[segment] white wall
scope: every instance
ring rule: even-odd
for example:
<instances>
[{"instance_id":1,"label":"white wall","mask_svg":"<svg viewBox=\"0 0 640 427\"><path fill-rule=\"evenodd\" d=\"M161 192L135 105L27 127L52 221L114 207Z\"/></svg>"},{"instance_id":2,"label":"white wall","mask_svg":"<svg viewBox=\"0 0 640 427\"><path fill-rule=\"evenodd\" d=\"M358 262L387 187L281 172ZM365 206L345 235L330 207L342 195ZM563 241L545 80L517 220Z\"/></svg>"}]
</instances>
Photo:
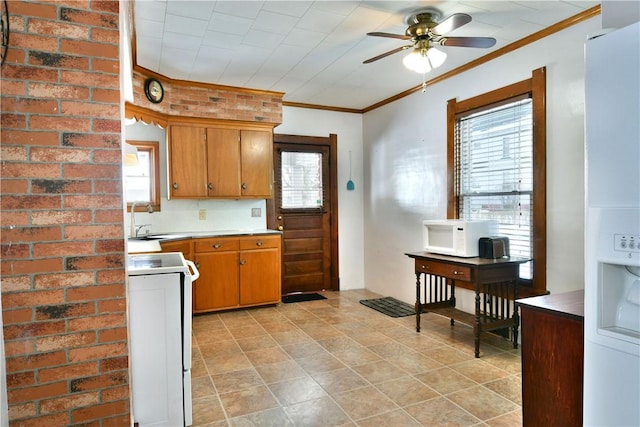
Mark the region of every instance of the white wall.
<instances>
[{"instance_id":1,"label":"white wall","mask_svg":"<svg viewBox=\"0 0 640 427\"><path fill-rule=\"evenodd\" d=\"M586 37L600 29L600 17L596 17L464 73L427 88L426 93L419 92L364 115L364 213L365 285L368 289L409 302L415 301L415 278L412 260L403 253L421 250L420 224L423 219L446 218L446 102L452 98L462 100L529 78L533 69L547 67L547 289L554 293L583 288L584 146L584 44ZM457 296L462 310L473 312L473 299L470 292L462 290Z\"/></svg>"},{"instance_id":2,"label":"white wall","mask_svg":"<svg viewBox=\"0 0 640 427\"><path fill-rule=\"evenodd\" d=\"M8 413L8 405L6 381L6 365L4 349L3 328L3 323L1 315L0 317L0 426L4 426L9 424ZM0 300L0 313L2 313L2 308L1 297Z\"/></svg>"},{"instance_id":3,"label":"white wall","mask_svg":"<svg viewBox=\"0 0 640 427\"><path fill-rule=\"evenodd\" d=\"M283 107L283 123L274 129L275 133L295 135L328 137L332 133L337 135L338 159L338 217L340 290L364 288L364 232L362 220L363 216L363 184L362 161L363 156L362 147L362 115L288 107ZM349 179L349 154L351 150L351 177L355 184L355 190L349 192L346 188L346 184Z\"/></svg>"}]
</instances>

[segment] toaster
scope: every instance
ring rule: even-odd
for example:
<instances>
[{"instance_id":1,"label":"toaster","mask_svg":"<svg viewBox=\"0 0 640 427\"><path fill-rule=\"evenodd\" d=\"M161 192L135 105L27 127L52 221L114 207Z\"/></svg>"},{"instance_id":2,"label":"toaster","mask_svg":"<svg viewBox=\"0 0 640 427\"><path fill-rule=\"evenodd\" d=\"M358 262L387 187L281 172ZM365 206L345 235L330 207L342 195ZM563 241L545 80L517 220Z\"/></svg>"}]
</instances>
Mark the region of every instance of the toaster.
<instances>
[{"instance_id":1,"label":"toaster","mask_svg":"<svg viewBox=\"0 0 640 427\"><path fill-rule=\"evenodd\" d=\"M479 257L489 259L496 259L510 256L509 245L509 238L505 236L494 236L490 237L481 237L479 240Z\"/></svg>"}]
</instances>

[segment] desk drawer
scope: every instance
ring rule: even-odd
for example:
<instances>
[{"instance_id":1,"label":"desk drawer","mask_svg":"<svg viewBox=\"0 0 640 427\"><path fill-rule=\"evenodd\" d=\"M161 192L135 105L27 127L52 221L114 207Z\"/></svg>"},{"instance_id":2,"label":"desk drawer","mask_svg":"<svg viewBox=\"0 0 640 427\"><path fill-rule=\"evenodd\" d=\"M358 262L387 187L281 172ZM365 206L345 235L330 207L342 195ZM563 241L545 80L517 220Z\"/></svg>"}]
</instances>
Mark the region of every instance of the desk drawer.
<instances>
[{"instance_id":1,"label":"desk drawer","mask_svg":"<svg viewBox=\"0 0 640 427\"><path fill-rule=\"evenodd\" d=\"M415 271L444 277L456 280L471 281L471 268L469 267L459 266L437 262L432 262L432 261L416 259L415 262Z\"/></svg>"}]
</instances>

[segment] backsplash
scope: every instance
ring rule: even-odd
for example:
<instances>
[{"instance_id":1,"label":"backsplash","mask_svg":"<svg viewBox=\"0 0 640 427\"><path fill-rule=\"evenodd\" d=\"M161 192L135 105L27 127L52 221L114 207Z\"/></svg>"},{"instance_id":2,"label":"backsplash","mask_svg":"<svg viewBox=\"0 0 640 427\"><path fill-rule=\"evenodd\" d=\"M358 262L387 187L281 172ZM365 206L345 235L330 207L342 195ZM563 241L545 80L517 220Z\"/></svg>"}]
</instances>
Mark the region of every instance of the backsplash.
<instances>
[{"instance_id":1,"label":"backsplash","mask_svg":"<svg viewBox=\"0 0 640 427\"><path fill-rule=\"evenodd\" d=\"M161 211L152 213L140 212L135 212L135 225L140 226L148 223L148 227L141 229L140 234L151 234L158 233L181 232L217 231L226 230L253 230L266 228L266 203L264 199L247 200L168 200L164 197L161 201ZM125 228L129 231L131 214L127 213L125 217ZM251 216L257 208L261 212L259 217Z\"/></svg>"}]
</instances>

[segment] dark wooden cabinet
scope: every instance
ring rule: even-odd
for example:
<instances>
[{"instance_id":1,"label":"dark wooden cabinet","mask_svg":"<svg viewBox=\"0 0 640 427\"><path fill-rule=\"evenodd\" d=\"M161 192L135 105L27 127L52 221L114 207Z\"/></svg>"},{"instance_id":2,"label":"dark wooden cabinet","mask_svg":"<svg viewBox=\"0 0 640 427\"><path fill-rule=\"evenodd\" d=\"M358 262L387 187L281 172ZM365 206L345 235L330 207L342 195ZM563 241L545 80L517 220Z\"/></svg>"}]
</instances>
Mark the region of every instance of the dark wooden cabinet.
<instances>
[{"instance_id":1,"label":"dark wooden cabinet","mask_svg":"<svg viewBox=\"0 0 640 427\"><path fill-rule=\"evenodd\" d=\"M512 309L512 301L518 298L519 265L530 260L514 257L501 259L463 258L426 252L406 253L406 255L415 260L416 288L416 331L420 333L420 312L434 312L449 317L453 326L455 319L474 327L475 357L480 357L480 336L483 331L489 331L510 329L513 346L517 349L517 342L519 319L517 309ZM455 287L471 289L475 291L475 313L471 314L456 309Z\"/></svg>"},{"instance_id":2,"label":"dark wooden cabinet","mask_svg":"<svg viewBox=\"0 0 640 427\"><path fill-rule=\"evenodd\" d=\"M522 400L523 426L528 427L542 426L549 427L557 426L561 427L582 426L583 412L583 376L584 356L583 346L584 290L560 294L535 297L518 300L521 318L522 380Z\"/></svg>"}]
</instances>

